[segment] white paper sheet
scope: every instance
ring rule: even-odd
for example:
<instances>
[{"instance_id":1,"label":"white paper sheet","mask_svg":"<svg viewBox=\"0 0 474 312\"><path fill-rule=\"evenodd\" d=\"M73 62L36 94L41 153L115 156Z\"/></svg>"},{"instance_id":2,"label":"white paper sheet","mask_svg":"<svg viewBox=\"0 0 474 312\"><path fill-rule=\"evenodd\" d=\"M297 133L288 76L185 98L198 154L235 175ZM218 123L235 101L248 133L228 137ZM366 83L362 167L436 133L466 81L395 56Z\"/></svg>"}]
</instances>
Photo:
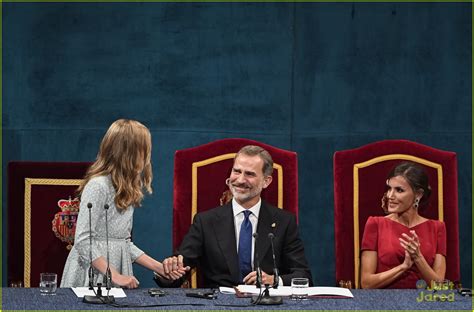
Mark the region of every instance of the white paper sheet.
<instances>
[{"instance_id":1,"label":"white paper sheet","mask_svg":"<svg viewBox=\"0 0 474 312\"><path fill-rule=\"evenodd\" d=\"M338 287L309 287L309 290L308 295L311 296L340 296L352 298L354 297L350 290L346 288Z\"/></svg>"},{"instance_id":2,"label":"white paper sheet","mask_svg":"<svg viewBox=\"0 0 474 312\"><path fill-rule=\"evenodd\" d=\"M219 287L219 289L220 293L225 294L234 294L236 293L234 288L228 287Z\"/></svg>"},{"instance_id":3,"label":"white paper sheet","mask_svg":"<svg viewBox=\"0 0 474 312\"><path fill-rule=\"evenodd\" d=\"M104 296L108 295L113 296L116 298L124 298L127 296L126 295L122 288L111 288L110 291L102 287L101 289L102 291L102 295ZM86 295L93 296L95 295L93 291L88 288L90 287L72 287L73 292L75 293L77 297L81 298L85 296ZM95 292L97 293L97 287L94 287Z\"/></svg>"},{"instance_id":4,"label":"white paper sheet","mask_svg":"<svg viewBox=\"0 0 474 312\"><path fill-rule=\"evenodd\" d=\"M308 287L308 296L339 296L344 297L353 298L353 295L348 288L334 287ZM292 290L290 286L281 286L276 289L270 289L270 296L291 296ZM260 290L253 285L240 285L237 287L240 292L248 294L252 294L259 295ZM235 293L234 289L226 287L220 287L221 293Z\"/></svg>"}]
</instances>

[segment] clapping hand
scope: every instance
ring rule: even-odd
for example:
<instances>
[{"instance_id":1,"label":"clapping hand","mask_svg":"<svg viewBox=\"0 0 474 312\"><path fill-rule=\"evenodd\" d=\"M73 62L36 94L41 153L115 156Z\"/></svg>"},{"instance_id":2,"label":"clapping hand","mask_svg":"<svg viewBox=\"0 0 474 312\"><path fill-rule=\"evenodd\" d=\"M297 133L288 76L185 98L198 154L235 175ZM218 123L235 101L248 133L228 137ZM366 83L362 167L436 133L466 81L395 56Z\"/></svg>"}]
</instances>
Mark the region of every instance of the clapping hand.
<instances>
[{"instance_id":1,"label":"clapping hand","mask_svg":"<svg viewBox=\"0 0 474 312\"><path fill-rule=\"evenodd\" d=\"M415 260L422 256L420 249L421 245L419 241L419 239L415 231L411 229L410 233L412 234L411 238L408 234L403 233L402 236L404 238L399 238L400 243L401 245L410 256L412 260Z\"/></svg>"},{"instance_id":2,"label":"clapping hand","mask_svg":"<svg viewBox=\"0 0 474 312\"><path fill-rule=\"evenodd\" d=\"M410 269L411 268L413 264L413 260L408 252L405 249L405 255L404 262L402 264L403 269L406 270Z\"/></svg>"}]
</instances>

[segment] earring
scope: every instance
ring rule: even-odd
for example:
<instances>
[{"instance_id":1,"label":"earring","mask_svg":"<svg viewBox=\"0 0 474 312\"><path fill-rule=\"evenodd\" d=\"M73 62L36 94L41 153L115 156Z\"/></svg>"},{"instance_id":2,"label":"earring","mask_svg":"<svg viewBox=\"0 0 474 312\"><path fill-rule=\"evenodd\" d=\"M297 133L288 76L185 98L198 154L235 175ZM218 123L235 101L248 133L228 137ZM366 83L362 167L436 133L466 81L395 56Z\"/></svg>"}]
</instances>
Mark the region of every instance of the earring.
<instances>
[{"instance_id":1,"label":"earring","mask_svg":"<svg viewBox=\"0 0 474 312\"><path fill-rule=\"evenodd\" d=\"M415 199L414 208L417 209L418 209L419 205L419 199L417 198Z\"/></svg>"}]
</instances>

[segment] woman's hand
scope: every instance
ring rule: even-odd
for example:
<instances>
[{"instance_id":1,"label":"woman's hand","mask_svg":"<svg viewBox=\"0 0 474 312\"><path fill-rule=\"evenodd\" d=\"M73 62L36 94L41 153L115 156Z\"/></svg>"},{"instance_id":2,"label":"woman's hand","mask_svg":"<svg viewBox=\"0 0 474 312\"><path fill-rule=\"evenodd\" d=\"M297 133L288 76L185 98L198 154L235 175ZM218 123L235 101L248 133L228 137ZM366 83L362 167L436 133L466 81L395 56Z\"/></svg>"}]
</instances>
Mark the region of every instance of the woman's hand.
<instances>
[{"instance_id":1,"label":"woman's hand","mask_svg":"<svg viewBox=\"0 0 474 312\"><path fill-rule=\"evenodd\" d=\"M139 284L139 282L134 276L130 276L118 274L113 274L112 277L112 282L118 286L132 289L133 288L137 288Z\"/></svg>"},{"instance_id":2,"label":"woman's hand","mask_svg":"<svg viewBox=\"0 0 474 312\"><path fill-rule=\"evenodd\" d=\"M413 265L416 266L420 273L422 278L429 284L433 281L440 281L444 280L446 269L446 260L444 256L440 254L435 255L434 263L432 265L428 264L421 251L421 246L419 238L414 230L409 231L412 234L411 238L408 234L402 234L403 238L399 238L400 243L405 250L405 257L408 253Z\"/></svg>"},{"instance_id":3,"label":"woman's hand","mask_svg":"<svg viewBox=\"0 0 474 312\"><path fill-rule=\"evenodd\" d=\"M404 233L402 235L403 238L399 238L401 246L405 249L406 253L407 251L412 259L412 260L416 260L422 256L420 248L421 246L419 239L415 231L411 230L412 237Z\"/></svg>"},{"instance_id":4,"label":"woman's hand","mask_svg":"<svg viewBox=\"0 0 474 312\"><path fill-rule=\"evenodd\" d=\"M408 252L405 249L405 256L404 261L401 265L402 269L405 271L409 269L413 266L413 260Z\"/></svg>"},{"instance_id":5,"label":"woman's hand","mask_svg":"<svg viewBox=\"0 0 474 312\"><path fill-rule=\"evenodd\" d=\"M162 264L164 273L164 277L171 280L176 280L180 278L184 275L190 270L190 267L188 266L185 267L183 263L183 256L181 255L170 257L165 259Z\"/></svg>"},{"instance_id":6,"label":"woman's hand","mask_svg":"<svg viewBox=\"0 0 474 312\"><path fill-rule=\"evenodd\" d=\"M190 267L188 266L186 267L182 267L172 271L166 275L166 278L173 280L176 280L180 278L187 273L190 269Z\"/></svg>"}]
</instances>

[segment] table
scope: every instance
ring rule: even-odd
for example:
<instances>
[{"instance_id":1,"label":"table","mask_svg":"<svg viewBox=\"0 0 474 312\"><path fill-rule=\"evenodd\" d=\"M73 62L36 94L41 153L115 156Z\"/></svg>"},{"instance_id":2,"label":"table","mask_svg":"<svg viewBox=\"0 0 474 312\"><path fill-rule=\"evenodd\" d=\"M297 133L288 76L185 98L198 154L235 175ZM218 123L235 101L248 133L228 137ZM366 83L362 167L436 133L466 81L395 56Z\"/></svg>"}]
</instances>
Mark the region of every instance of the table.
<instances>
[{"instance_id":1,"label":"table","mask_svg":"<svg viewBox=\"0 0 474 312\"><path fill-rule=\"evenodd\" d=\"M454 291L448 291L454 301L428 301L424 300L419 303L421 290L351 290L355 298L347 299L317 298L301 301L295 301L285 298L283 305L273 306L256 306L251 304L249 298L238 298L233 295L223 294L218 294L217 299L212 300L188 297L185 296L185 289L164 289L168 294L163 297L152 297L148 295L147 289L124 290L128 298L117 298L116 302L120 304L136 305L169 304L189 304L183 305L152 307L138 307L118 308L106 305L84 304L81 299L76 297L70 288L58 288L56 295L41 295L38 288L2 288L2 310L98 310L149 309L156 310L160 309L175 310L300 310L371 310L375 309L382 310L467 310L472 311L472 297L463 297ZM434 294L425 290L423 295Z\"/></svg>"}]
</instances>

